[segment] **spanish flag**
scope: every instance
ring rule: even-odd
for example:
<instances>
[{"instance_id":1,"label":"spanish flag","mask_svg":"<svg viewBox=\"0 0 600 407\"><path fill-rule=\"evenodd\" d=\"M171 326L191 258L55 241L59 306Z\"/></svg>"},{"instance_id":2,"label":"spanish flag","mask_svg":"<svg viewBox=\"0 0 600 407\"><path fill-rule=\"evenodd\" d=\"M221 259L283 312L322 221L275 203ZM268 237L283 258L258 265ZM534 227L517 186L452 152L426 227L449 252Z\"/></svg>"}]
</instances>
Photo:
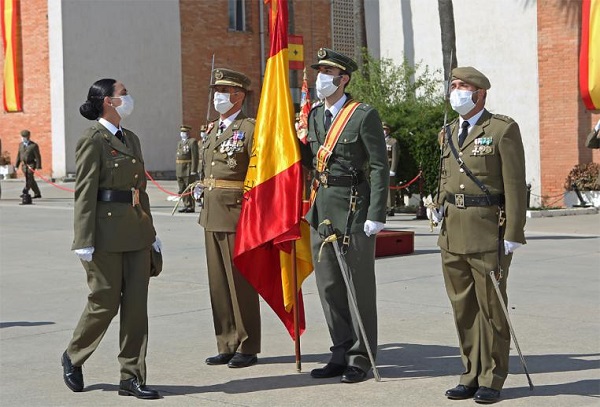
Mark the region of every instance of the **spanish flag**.
<instances>
[{"instance_id":1,"label":"spanish flag","mask_svg":"<svg viewBox=\"0 0 600 407\"><path fill-rule=\"evenodd\" d=\"M288 37L288 9L286 0L264 0L271 5L269 22L271 42L257 116L251 158L245 181L244 199L237 229L234 256L235 265L280 318L293 339L295 335L292 310L296 296L292 289L292 263L296 261L298 271L297 282L299 287L312 270L307 224L301 226L302 194L303 186L299 147L294 128L294 112L289 83ZM298 308L299 318L299 333L303 332L305 325L302 298L299 294ZM296 259L291 258L292 244L302 236L307 236L296 245Z\"/></svg>"},{"instance_id":2,"label":"spanish flag","mask_svg":"<svg viewBox=\"0 0 600 407\"><path fill-rule=\"evenodd\" d=\"M1 24L4 58L3 81L3 104L5 112L15 112L22 111L21 98L20 99L18 72L17 70L18 64L18 35L17 0L0 0Z\"/></svg>"},{"instance_id":3,"label":"spanish flag","mask_svg":"<svg viewBox=\"0 0 600 407\"><path fill-rule=\"evenodd\" d=\"M582 30L580 56L579 73L580 91L585 105L588 110L600 110L600 9L600 0L583 0L582 5Z\"/></svg>"}]
</instances>

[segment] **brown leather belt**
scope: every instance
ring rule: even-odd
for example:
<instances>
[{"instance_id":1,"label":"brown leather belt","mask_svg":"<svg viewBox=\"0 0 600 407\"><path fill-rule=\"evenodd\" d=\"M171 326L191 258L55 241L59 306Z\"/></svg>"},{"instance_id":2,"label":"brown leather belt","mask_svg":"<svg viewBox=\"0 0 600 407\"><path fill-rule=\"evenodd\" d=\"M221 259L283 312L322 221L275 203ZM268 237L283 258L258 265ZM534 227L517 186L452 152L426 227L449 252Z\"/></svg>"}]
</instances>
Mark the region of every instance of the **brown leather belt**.
<instances>
[{"instance_id":1,"label":"brown leather belt","mask_svg":"<svg viewBox=\"0 0 600 407\"><path fill-rule=\"evenodd\" d=\"M139 189L132 188L130 191L113 190L109 190L103 189L98 190L97 199L98 201L105 202L128 203L134 206L139 204Z\"/></svg>"},{"instance_id":2,"label":"brown leather belt","mask_svg":"<svg viewBox=\"0 0 600 407\"><path fill-rule=\"evenodd\" d=\"M503 205L505 200L504 195L477 195L455 194L446 194L446 200L450 203L454 205L459 208L473 207L478 206L478 207L491 206L498 206Z\"/></svg>"},{"instance_id":3,"label":"brown leather belt","mask_svg":"<svg viewBox=\"0 0 600 407\"><path fill-rule=\"evenodd\" d=\"M210 190L217 188L226 189L244 189L244 181L226 180L217 179L211 178L206 178L202 181L202 185Z\"/></svg>"}]
</instances>

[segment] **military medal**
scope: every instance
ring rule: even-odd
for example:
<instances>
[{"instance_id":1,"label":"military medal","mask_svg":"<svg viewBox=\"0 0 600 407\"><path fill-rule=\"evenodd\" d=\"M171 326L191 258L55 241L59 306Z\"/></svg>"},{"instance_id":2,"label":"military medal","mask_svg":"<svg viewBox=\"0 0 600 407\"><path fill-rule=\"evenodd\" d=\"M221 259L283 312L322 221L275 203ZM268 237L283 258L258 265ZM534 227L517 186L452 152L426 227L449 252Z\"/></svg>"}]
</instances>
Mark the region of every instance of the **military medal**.
<instances>
[{"instance_id":1,"label":"military medal","mask_svg":"<svg viewBox=\"0 0 600 407\"><path fill-rule=\"evenodd\" d=\"M237 166L237 162L235 158L230 156L227 159L227 164L229 168L233 169Z\"/></svg>"}]
</instances>

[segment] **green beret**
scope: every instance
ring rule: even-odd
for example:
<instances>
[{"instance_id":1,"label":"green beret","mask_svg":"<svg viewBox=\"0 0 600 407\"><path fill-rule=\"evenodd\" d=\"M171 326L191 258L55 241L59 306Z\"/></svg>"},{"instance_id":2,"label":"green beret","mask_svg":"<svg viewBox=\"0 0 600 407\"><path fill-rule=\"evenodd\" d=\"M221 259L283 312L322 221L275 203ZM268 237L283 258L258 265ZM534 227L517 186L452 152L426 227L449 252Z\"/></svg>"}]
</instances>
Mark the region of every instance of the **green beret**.
<instances>
[{"instance_id":1,"label":"green beret","mask_svg":"<svg viewBox=\"0 0 600 407\"><path fill-rule=\"evenodd\" d=\"M453 69L452 74L452 80L458 79L463 81L478 88L483 89L490 89L491 85L488 78L482 73L476 69L472 67L458 67Z\"/></svg>"},{"instance_id":2,"label":"green beret","mask_svg":"<svg viewBox=\"0 0 600 407\"><path fill-rule=\"evenodd\" d=\"M30 137L30 131L28 130L22 130L20 133L22 137Z\"/></svg>"},{"instance_id":3,"label":"green beret","mask_svg":"<svg viewBox=\"0 0 600 407\"><path fill-rule=\"evenodd\" d=\"M320 66L330 66L338 68L349 73L356 71L358 67L355 61L348 57L340 53L327 48L320 48L317 54L318 62L310 66L314 69L319 69Z\"/></svg>"},{"instance_id":4,"label":"green beret","mask_svg":"<svg viewBox=\"0 0 600 407\"><path fill-rule=\"evenodd\" d=\"M185 125L181 125L180 128L180 132L189 132L192 128L189 126Z\"/></svg>"},{"instance_id":5,"label":"green beret","mask_svg":"<svg viewBox=\"0 0 600 407\"><path fill-rule=\"evenodd\" d=\"M229 86L239 87L248 90L251 83L250 79L245 75L243 73L224 68L217 68L212 71L213 77L213 82L211 85L212 87L220 85Z\"/></svg>"}]
</instances>

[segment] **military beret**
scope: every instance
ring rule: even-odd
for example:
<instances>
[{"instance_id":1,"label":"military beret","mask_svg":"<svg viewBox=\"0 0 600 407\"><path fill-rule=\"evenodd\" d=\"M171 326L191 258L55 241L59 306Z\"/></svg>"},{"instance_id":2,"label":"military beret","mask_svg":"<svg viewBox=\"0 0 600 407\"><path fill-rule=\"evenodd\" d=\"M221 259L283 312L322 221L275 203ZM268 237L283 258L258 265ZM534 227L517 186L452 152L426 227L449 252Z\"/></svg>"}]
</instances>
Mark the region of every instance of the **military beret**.
<instances>
[{"instance_id":1,"label":"military beret","mask_svg":"<svg viewBox=\"0 0 600 407\"><path fill-rule=\"evenodd\" d=\"M476 69L472 67L458 67L453 69L452 74L452 80L458 79L463 81L478 88L483 89L490 89L491 85L488 78L482 73Z\"/></svg>"},{"instance_id":2,"label":"military beret","mask_svg":"<svg viewBox=\"0 0 600 407\"><path fill-rule=\"evenodd\" d=\"M30 137L30 131L28 130L22 130L20 133L22 137Z\"/></svg>"},{"instance_id":3,"label":"military beret","mask_svg":"<svg viewBox=\"0 0 600 407\"><path fill-rule=\"evenodd\" d=\"M180 128L180 132L189 132L192 128L189 126L185 125L181 125Z\"/></svg>"},{"instance_id":4,"label":"military beret","mask_svg":"<svg viewBox=\"0 0 600 407\"><path fill-rule=\"evenodd\" d=\"M310 66L314 69L317 69L321 66L329 66L336 67L340 69L349 73L356 71L358 67L355 61L348 57L340 53L327 48L320 48L317 54L318 62Z\"/></svg>"},{"instance_id":5,"label":"military beret","mask_svg":"<svg viewBox=\"0 0 600 407\"><path fill-rule=\"evenodd\" d=\"M211 85L212 87L220 85L239 87L248 90L251 83L250 79L243 73L223 68L217 68L213 70L213 82Z\"/></svg>"}]
</instances>

